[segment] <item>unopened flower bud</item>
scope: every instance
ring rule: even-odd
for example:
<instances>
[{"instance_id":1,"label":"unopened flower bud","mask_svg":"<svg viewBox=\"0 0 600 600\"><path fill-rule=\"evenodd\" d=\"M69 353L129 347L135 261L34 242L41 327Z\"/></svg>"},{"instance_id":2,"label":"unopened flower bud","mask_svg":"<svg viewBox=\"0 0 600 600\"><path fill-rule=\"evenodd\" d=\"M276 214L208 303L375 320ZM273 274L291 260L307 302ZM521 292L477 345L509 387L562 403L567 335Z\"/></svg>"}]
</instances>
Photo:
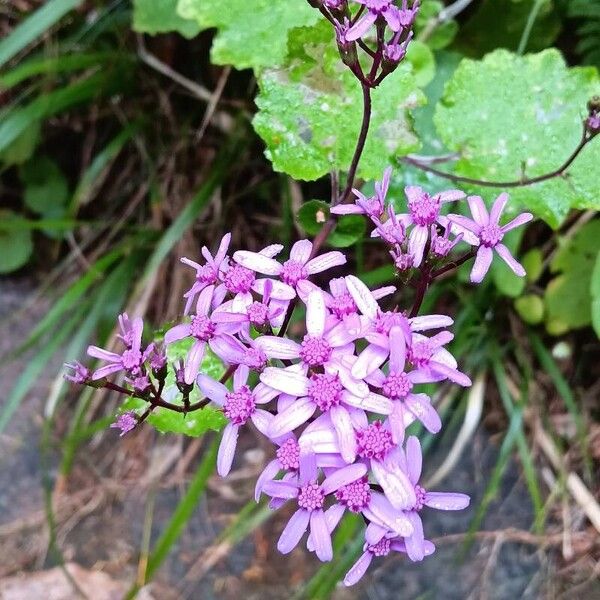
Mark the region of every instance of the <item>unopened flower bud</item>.
<instances>
[{"instance_id":1,"label":"unopened flower bud","mask_svg":"<svg viewBox=\"0 0 600 600\"><path fill-rule=\"evenodd\" d=\"M134 429L137 423L137 418L136 414L132 411L128 411L118 415L116 421L110 425L111 428L115 428L121 430L120 437L121 437L130 431Z\"/></svg>"},{"instance_id":2,"label":"unopened flower bud","mask_svg":"<svg viewBox=\"0 0 600 600\"><path fill-rule=\"evenodd\" d=\"M175 382L177 387L182 394L187 397L193 389L193 383L189 384L185 382L185 372L184 365L180 362L173 365L175 373Z\"/></svg>"},{"instance_id":3,"label":"unopened flower bud","mask_svg":"<svg viewBox=\"0 0 600 600\"><path fill-rule=\"evenodd\" d=\"M336 40L341 59L347 66L352 67L358 64L358 57L355 43L353 41L347 40L346 35L350 28L350 21L345 17L343 23L337 22L335 24L336 36Z\"/></svg>"},{"instance_id":4,"label":"unopened flower bud","mask_svg":"<svg viewBox=\"0 0 600 600\"><path fill-rule=\"evenodd\" d=\"M165 352L163 348L154 347L149 359L151 369L154 376L160 381L165 379L168 371L167 362L167 357Z\"/></svg>"},{"instance_id":5,"label":"unopened flower bud","mask_svg":"<svg viewBox=\"0 0 600 600\"><path fill-rule=\"evenodd\" d=\"M70 382L82 385L91 383L92 379L92 372L88 368L78 361L74 361L73 363L65 363L65 367L73 370L72 374L65 373L64 378Z\"/></svg>"}]
</instances>

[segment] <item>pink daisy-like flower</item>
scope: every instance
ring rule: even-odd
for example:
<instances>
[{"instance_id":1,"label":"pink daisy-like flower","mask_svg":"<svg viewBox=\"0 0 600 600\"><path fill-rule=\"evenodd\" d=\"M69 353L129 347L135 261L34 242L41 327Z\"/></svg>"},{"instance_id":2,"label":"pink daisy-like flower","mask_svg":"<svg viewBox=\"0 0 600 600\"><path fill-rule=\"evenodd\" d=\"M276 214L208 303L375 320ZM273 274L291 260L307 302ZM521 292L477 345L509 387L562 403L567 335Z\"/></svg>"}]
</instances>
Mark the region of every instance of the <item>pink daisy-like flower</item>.
<instances>
[{"instance_id":1,"label":"pink daisy-like flower","mask_svg":"<svg viewBox=\"0 0 600 600\"><path fill-rule=\"evenodd\" d=\"M141 346L143 327L143 320L138 317L130 321L125 313L119 316L119 321L122 333L121 338L125 342L126 348L122 354L111 352L96 346L89 346L86 353L90 356L110 363L95 371L92 376L92 380L98 380L109 375L120 371L124 371L131 375L136 376L142 373L142 366L152 353L154 348L154 344L150 344L142 353Z\"/></svg>"},{"instance_id":2,"label":"pink daisy-like flower","mask_svg":"<svg viewBox=\"0 0 600 600\"><path fill-rule=\"evenodd\" d=\"M530 213L522 213L505 225L500 227L499 221L505 206L509 198L508 194L502 193L496 199L489 213L481 197L472 195L467 198L473 219L454 214L448 216L449 220L464 232L476 236L476 240L472 241L466 234L464 240L473 245L479 245L475 261L470 276L471 282L478 283L482 281L491 264L494 249L504 261L517 276L525 277L525 271L520 263L516 261L506 246L501 243L504 236L507 232L520 226L532 220L534 216Z\"/></svg>"},{"instance_id":3,"label":"pink daisy-like flower","mask_svg":"<svg viewBox=\"0 0 600 600\"><path fill-rule=\"evenodd\" d=\"M273 415L257 406L264 404L272 398L267 388L259 384L253 391L247 384L249 369L244 365L240 365L235 371L233 379L233 388L230 392L223 384L203 374L198 375L197 382L203 393L211 400L221 407L229 422L223 432L217 458L217 471L222 476L226 476L231 468L237 444L240 427L244 425L250 420L262 434L267 435Z\"/></svg>"},{"instance_id":4,"label":"pink daisy-like flower","mask_svg":"<svg viewBox=\"0 0 600 600\"><path fill-rule=\"evenodd\" d=\"M264 492L273 497L289 499L295 499L298 507L281 534L277 546L279 551L285 555L295 548L310 525L310 545L314 550L320 560L326 562L331 560L333 555L331 540L331 531L328 525L324 508L326 496L335 493L340 487L365 475L367 471L366 465L360 464L349 465L335 471L319 484L317 462L314 453L302 451L300 455L299 476L297 481L275 481L267 482L264 487Z\"/></svg>"},{"instance_id":5,"label":"pink daisy-like flower","mask_svg":"<svg viewBox=\"0 0 600 600\"><path fill-rule=\"evenodd\" d=\"M363 214L371 218L380 218L385 210L385 202L392 172L392 168L388 167L384 172L383 177L381 182L375 182L375 193L372 197L367 197L360 191L356 189L352 190L356 197L355 202L346 204L339 204L331 208L331 213L339 215L356 214Z\"/></svg>"},{"instance_id":6,"label":"pink daisy-like flower","mask_svg":"<svg viewBox=\"0 0 600 600\"><path fill-rule=\"evenodd\" d=\"M120 430L120 437L122 437L127 433L135 428L137 421L136 414L132 411L128 411L118 415L115 422L110 425L111 428L115 428Z\"/></svg>"},{"instance_id":7,"label":"pink daisy-like flower","mask_svg":"<svg viewBox=\"0 0 600 600\"><path fill-rule=\"evenodd\" d=\"M272 258L259 253L247 251L238 251L234 253L233 258L240 265L250 270L272 277L277 277L285 284L295 290L299 283L306 280L312 275L346 263L346 258L341 252L337 251L328 252L314 258L310 259L313 245L309 240L300 240L293 245L290 252L290 257L287 261L280 263Z\"/></svg>"}]
</instances>

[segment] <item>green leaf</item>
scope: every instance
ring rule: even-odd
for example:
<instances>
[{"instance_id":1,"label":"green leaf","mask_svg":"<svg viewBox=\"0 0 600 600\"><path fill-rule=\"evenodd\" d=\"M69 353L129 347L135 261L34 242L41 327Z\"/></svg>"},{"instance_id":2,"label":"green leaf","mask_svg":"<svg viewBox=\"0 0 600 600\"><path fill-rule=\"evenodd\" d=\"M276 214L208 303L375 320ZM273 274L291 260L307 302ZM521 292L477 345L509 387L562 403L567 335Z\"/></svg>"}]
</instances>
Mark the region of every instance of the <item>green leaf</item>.
<instances>
[{"instance_id":1,"label":"green leaf","mask_svg":"<svg viewBox=\"0 0 600 600\"><path fill-rule=\"evenodd\" d=\"M547 286L544 297L547 310L548 321L553 323L553 329L560 331L559 323L568 328L579 328L590 324L592 319L591 309L592 297L592 271L597 260L598 252L598 241L600 237L600 220L595 220L586 224L570 239L563 242L550 266L552 272L560 274L550 281Z\"/></svg>"},{"instance_id":2,"label":"green leaf","mask_svg":"<svg viewBox=\"0 0 600 600\"><path fill-rule=\"evenodd\" d=\"M12 140L10 144L5 147L0 153L0 162L5 164L6 166L19 165L29 160L34 153L40 139L40 134L41 126L39 121L34 120L22 130L20 134Z\"/></svg>"},{"instance_id":3,"label":"green leaf","mask_svg":"<svg viewBox=\"0 0 600 600\"><path fill-rule=\"evenodd\" d=\"M441 11L445 6L440 0L424 0L421 4L420 8L417 14L415 25L416 39L419 40L422 33L430 27L430 23L434 21L436 24L434 29L428 36L426 40L427 45L434 50L442 49L449 45L454 39L458 31L458 24L454 19L446 20L440 24L435 20Z\"/></svg>"},{"instance_id":4,"label":"green leaf","mask_svg":"<svg viewBox=\"0 0 600 600\"><path fill-rule=\"evenodd\" d=\"M549 173L560 166L580 141L582 117L588 98L600 92L600 82L595 68L568 68L559 52L552 49L539 54L520 57L504 50L498 50L488 55L481 61L463 60L446 87L444 95L436 110L435 123L440 137L450 149L461 152L463 158L455 165L458 174L491 181L520 180L523 174L523 166L528 177ZM585 208L600 209L600 199L597 188L597 166L600 162L600 145L595 140L586 148L569 169L569 179L558 177L539 184L513 189L511 207L523 206L557 228L571 208ZM473 189L488 198L489 190Z\"/></svg>"},{"instance_id":5,"label":"green leaf","mask_svg":"<svg viewBox=\"0 0 600 600\"><path fill-rule=\"evenodd\" d=\"M186 415L163 408L156 408L147 419L148 423L162 433L174 433L187 435L193 437L198 437L210 430L219 431L228 423L221 410L209 405L202 409L191 412ZM217 380L223 375L226 370L221 360L207 348L201 367L201 372ZM187 338L169 345L167 349L168 364L171 365L177 361L185 359L194 341L192 338ZM162 397L174 404L182 405L181 396L175 384L175 376L173 370L169 368ZM140 414L148 405L144 400L130 398L123 405L122 410L134 410ZM190 402L195 403L203 397L196 385L190 395Z\"/></svg>"},{"instance_id":6,"label":"green leaf","mask_svg":"<svg viewBox=\"0 0 600 600\"><path fill-rule=\"evenodd\" d=\"M592 274L590 286L590 290L592 298L592 325L598 337L600 338L600 253L599 251Z\"/></svg>"},{"instance_id":7,"label":"green leaf","mask_svg":"<svg viewBox=\"0 0 600 600\"><path fill-rule=\"evenodd\" d=\"M134 0L133 5L133 29L138 32L153 35L175 31L187 38L191 38L197 35L200 30L198 23L193 20L182 17L177 11L178 0Z\"/></svg>"},{"instance_id":8,"label":"green leaf","mask_svg":"<svg viewBox=\"0 0 600 600\"><path fill-rule=\"evenodd\" d=\"M544 315L544 304L543 300L540 296L533 294L528 294L516 299L514 303L515 309L521 318L528 324L536 325L542 322Z\"/></svg>"},{"instance_id":9,"label":"green leaf","mask_svg":"<svg viewBox=\"0 0 600 600\"><path fill-rule=\"evenodd\" d=\"M314 180L336 169L348 170L359 133L362 117L362 94L360 85L348 68L342 65L329 23L321 23L318 27L296 29L290 35L288 63L285 69L266 69L259 77L260 92L255 101L259 109L253 121L254 128L267 144L266 156L272 161L275 170L287 173L296 179ZM424 103L424 95L417 87L408 63L404 63L374 91L371 125L359 169L359 176L365 179L380 178L391 157L410 152L418 148L419 144L413 132L407 110Z\"/></svg>"},{"instance_id":10,"label":"green leaf","mask_svg":"<svg viewBox=\"0 0 600 600\"><path fill-rule=\"evenodd\" d=\"M436 68L434 55L430 48L424 43L415 40L410 43L407 51L406 58L412 66L416 84L420 87L424 87L431 82L435 75Z\"/></svg>"},{"instance_id":11,"label":"green leaf","mask_svg":"<svg viewBox=\"0 0 600 600\"><path fill-rule=\"evenodd\" d=\"M221 0L179 0L178 12L181 17L195 20L201 29L216 27L218 31L214 39L211 54L211 61L216 64L230 64L239 69L273 67L282 64L285 57L289 30L298 27L314 25L320 18L320 13L303 0L230 0L225 7Z\"/></svg>"},{"instance_id":12,"label":"green leaf","mask_svg":"<svg viewBox=\"0 0 600 600\"><path fill-rule=\"evenodd\" d=\"M497 48L504 48L516 51L518 47L528 19L534 5L539 0L483 0L477 3L478 9L462 28L457 43L461 51L470 56L480 56ZM554 10L552 0L544 0L532 28L526 50L530 52L540 51L552 45L561 28L561 22Z\"/></svg>"},{"instance_id":13,"label":"green leaf","mask_svg":"<svg viewBox=\"0 0 600 600\"><path fill-rule=\"evenodd\" d=\"M533 248L524 254L521 260L521 262L526 272L526 279L530 282L536 282L542 274L544 267L543 262L544 260L542 252L539 248Z\"/></svg>"},{"instance_id":14,"label":"green leaf","mask_svg":"<svg viewBox=\"0 0 600 600\"><path fill-rule=\"evenodd\" d=\"M346 215L337 218L335 227L328 237L327 242L332 246L340 248L351 246L364 236L366 226L364 217L357 215ZM297 215L298 221L306 233L312 236L317 235L320 231L330 215L329 204L323 201L317 200L312 200L303 204Z\"/></svg>"},{"instance_id":15,"label":"green leaf","mask_svg":"<svg viewBox=\"0 0 600 600\"><path fill-rule=\"evenodd\" d=\"M34 13L28 17L22 22L5 38L0 43L0 67L31 43L33 42L71 10L81 4L83 0L49 0L44 4Z\"/></svg>"},{"instance_id":16,"label":"green leaf","mask_svg":"<svg viewBox=\"0 0 600 600\"><path fill-rule=\"evenodd\" d=\"M0 226L0 274L9 273L18 269L25 265L28 261L33 251L33 244L30 230L22 229L5 229ZM0 210L0 223L3 224L17 218L17 215L11 211L5 210Z\"/></svg>"},{"instance_id":17,"label":"green leaf","mask_svg":"<svg viewBox=\"0 0 600 600\"><path fill-rule=\"evenodd\" d=\"M60 216L67 201L69 192L67 180L57 164L47 156L38 156L21 167L20 178L24 185L24 201L27 207L39 214L46 216Z\"/></svg>"}]
</instances>

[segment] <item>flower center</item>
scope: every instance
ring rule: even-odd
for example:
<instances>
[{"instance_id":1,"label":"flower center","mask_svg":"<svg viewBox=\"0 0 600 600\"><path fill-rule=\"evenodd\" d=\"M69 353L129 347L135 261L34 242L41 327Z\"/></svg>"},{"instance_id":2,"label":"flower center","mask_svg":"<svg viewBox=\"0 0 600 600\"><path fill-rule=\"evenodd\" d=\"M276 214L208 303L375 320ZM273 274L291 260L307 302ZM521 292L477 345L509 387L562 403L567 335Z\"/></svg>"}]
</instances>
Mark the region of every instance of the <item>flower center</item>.
<instances>
[{"instance_id":1,"label":"flower center","mask_svg":"<svg viewBox=\"0 0 600 600\"><path fill-rule=\"evenodd\" d=\"M498 244L503 238L503 234L499 226L494 224L490 224L482 227L480 231L479 236L481 242L484 246L492 248Z\"/></svg>"},{"instance_id":2,"label":"flower center","mask_svg":"<svg viewBox=\"0 0 600 600\"><path fill-rule=\"evenodd\" d=\"M348 315L355 313L357 309L352 297L349 293L345 293L338 296L335 296L329 306L330 309L334 315L340 319Z\"/></svg>"},{"instance_id":3,"label":"flower center","mask_svg":"<svg viewBox=\"0 0 600 600\"><path fill-rule=\"evenodd\" d=\"M431 343L427 340L414 343L412 345L408 352L408 359L411 364L416 367L423 367L428 365L433 354L434 349Z\"/></svg>"},{"instance_id":4,"label":"flower center","mask_svg":"<svg viewBox=\"0 0 600 600\"><path fill-rule=\"evenodd\" d=\"M299 507L311 511L321 509L323 505L325 494L319 485L315 482L309 483L301 487L298 495L297 502Z\"/></svg>"},{"instance_id":5,"label":"flower center","mask_svg":"<svg viewBox=\"0 0 600 600\"><path fill-rule=\"evenodd\" d=\"M424 226L428 226L434 223L439 216L441 203L438 197L433 197L423 191L418 198L408 202L408 206L413 222L417 225Z\"/></svg>"},{"instance_id":6,"label":"flower center","mask_svg":"<svg viewBox=\"0 0 600 600\"><path fill-rule=\"evenodd\" d=\"M388 335L393 326L400 326L405 334L405 338L410 339L410 324L404 314L397 312L385 311L387 312L382 312L376 317L375 326L376 331L385 335Z\"/></svg>"},{"instance_id":7,"label":"flower center","mask_svg":"<svg viewBox=\"0 0 600 600\"><path fill-rule=\"evenodd\" d=\"M203 283L210 284L217 282L217 272L214 267L208 264L200 266L197 270L196 275L196 280Z\"/></svg>"},{"instance_id":8,"label":"flower center","mask_svg":"<svg viewBox=\"0 0 600 600\"><path fill-rule=\"evenodd\" d=\"M336 491L335 496L339 503L345 506L351 511L357 513L359 512L368 505L371 499L371 490L366 477L365 477L341 487Z\"/></svg>"},{"instance_id":9,"label":"flower center","mask_svg":"<svg viewBox=\"0 0 600 600\"><path fill-rule=\"evenodd\" d=\"M290 259L283 263L283 269L281 273L281 278L287 285L295 286L299 281L308 278L308 272L303 263Z\"/></svg>"},{"instance_id":10,"label":"flower center","mask_svg":"<svg viewBox=\"0 0 600 600\"><path fill-rule=\"evenodd\" d=\"M377 557L381 557L386 556L390 553L391 545L390 539L384 537L377 543L372 545L368 545L367 550Z\"/></svg>"},{"instance_id":11,"label":"flower center","mask_svg":"<svg viewBox=\"0 0 600 600\"><path fill-rule=\"evenodd\" d=\"M325 373L323 374L315 374L311 375L309 384L308 395L323 412L327 411L333 406L339 405L341 400L341 394L343 387L337 375Z\"/></svg>"},{"instance_id":12,"label":"flower center","mask_svg":"<svg viewBox=\"0 0 600 600\"><path fill-rule=\"evenodd\" d=\"M256 411L256 406L254 397L248 386L245 385L240 387L237 391L226 393L223 409L224 413L229 420L236 425L244 425L250 417Z\"/></svg>"},{"instance_id":13,"label":"flower center","mask_svg":"<svg viewBox=\"0 0 600 600\"><path fill-rule=\"evenodd\" d=\"M388 452L392 449L393 445L391 432L383 427L382 421L375 421L364 428L356 431L357 451L358 455L364 458L372 458L380 461L384 459Z\"/></svg>"},{"instance_id":14,"label":"flower center","mask_svg":"<svg viewBox=\"0 0 600 600\"><path fill-rule=\"evenodd\" d=\"M390 373L384 382L382 388L384 395L391 399L405 399L412 389L413 385L409 379L406 373L402 372L403 373Z\"/></svg>"},{"instance_id":15,"label":"flower center","mask_svg":"<svg viewBox=\"0 0 600 600\"><path fill-rule=\"evenodd\" d=\"M301 348L299 354L303 362L310 366L321 366L330 358L332 349L326 340L321 337L314 337L306 335L301 344Z\"/></svg>"},{"instance_id":16,"label":"flower center","mask_svg":"<svg viewBox=\"0 0 600 600\"><path fill-rule=\"evenodd\" d=\"M416 485L414 489L416 498L416 502L414 506L414 510L420 511L424 507L425 503L426 491L422 486Z\"/></svg>"},{"instance_id":17,"label":"flower center","mask_svg":"<svg viewBox=\"0 0 600 600\"><path fill-rule=\"evenodd\" d=\"M127 370L133 370L140 366L142 358L141 352L133 349L129 349L124 351L121 358L123 367Z\"/></svg>"},{"instance_id":18,"label":"flower center","mask_svg":"<svg viewBox=\"0 0 600 600\"><path fill-rule=\"evenodd\" d=\"M207 341L214 336L216 325L211 321L209 317L201 315L194 315L192 319L190 326L191 335L201 341Z\"/></svg>"},{"instance_id":19,"label":"flower center","mask_svg":"<svg viewBox=\"0 0 600 600\"><path fill-rule=\"evenodd\" d=\"M238 264L232 264L224 275L223 281L227 290L234 294L241 293L245 293L249 292L255 280L255 273L252 271Z\"/></svg>"},{"instance_id":20,"label":"flower center","mask_svg":"<svg viewBox=\"0 0 600 600\"><path fill-rule=\"evenodd\" d=\"M276 455L282 468L286 470L299 470L299 464L300 448L298 442L292 438L288 438L278 449Z\"/></svg>"},{"instance_id":21,"label":"flower center","mask_svg":"<svg viewBox=\"0 0 600 600\"><path fill-rule=\"evenodd\" d=\"M247 309L247 313L251 323L255 325L262 326L267 322L268 318L268 306L260 302L253 302Z\"/></svg>"},{"instance_id":22,"label":"flower center","mask_svg":"<svg viewBox=\"0 0 600 600\"><path fill-rule=\"evenodd\" d=\"M267 358L264 352L257 348L248 348L244 355L244 364L253 369L259 371L263 370L267 363Z\"/></svg>"}]
</instances>

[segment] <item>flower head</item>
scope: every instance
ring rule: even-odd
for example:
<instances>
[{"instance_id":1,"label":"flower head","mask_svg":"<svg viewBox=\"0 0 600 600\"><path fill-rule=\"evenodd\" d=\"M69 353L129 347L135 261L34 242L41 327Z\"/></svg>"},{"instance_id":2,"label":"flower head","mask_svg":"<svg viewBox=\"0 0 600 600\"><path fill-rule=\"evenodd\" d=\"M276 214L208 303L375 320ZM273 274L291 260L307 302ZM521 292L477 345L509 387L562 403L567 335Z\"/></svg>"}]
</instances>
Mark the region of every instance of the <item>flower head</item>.
<instances>
[{"instance_id":1,"label":"flower head","mask_svg":"<svg viewBox=\"0 0 600 600\"><path fill-rule=\"evenodd\" d=\"M120 437L121 437L130 431L134 429L137 423L137 418L136 414L132 411L128 411L118 415L116 421L110 425L111 428L115 428L121 430Z\"/></svg>"}]
</instances>

